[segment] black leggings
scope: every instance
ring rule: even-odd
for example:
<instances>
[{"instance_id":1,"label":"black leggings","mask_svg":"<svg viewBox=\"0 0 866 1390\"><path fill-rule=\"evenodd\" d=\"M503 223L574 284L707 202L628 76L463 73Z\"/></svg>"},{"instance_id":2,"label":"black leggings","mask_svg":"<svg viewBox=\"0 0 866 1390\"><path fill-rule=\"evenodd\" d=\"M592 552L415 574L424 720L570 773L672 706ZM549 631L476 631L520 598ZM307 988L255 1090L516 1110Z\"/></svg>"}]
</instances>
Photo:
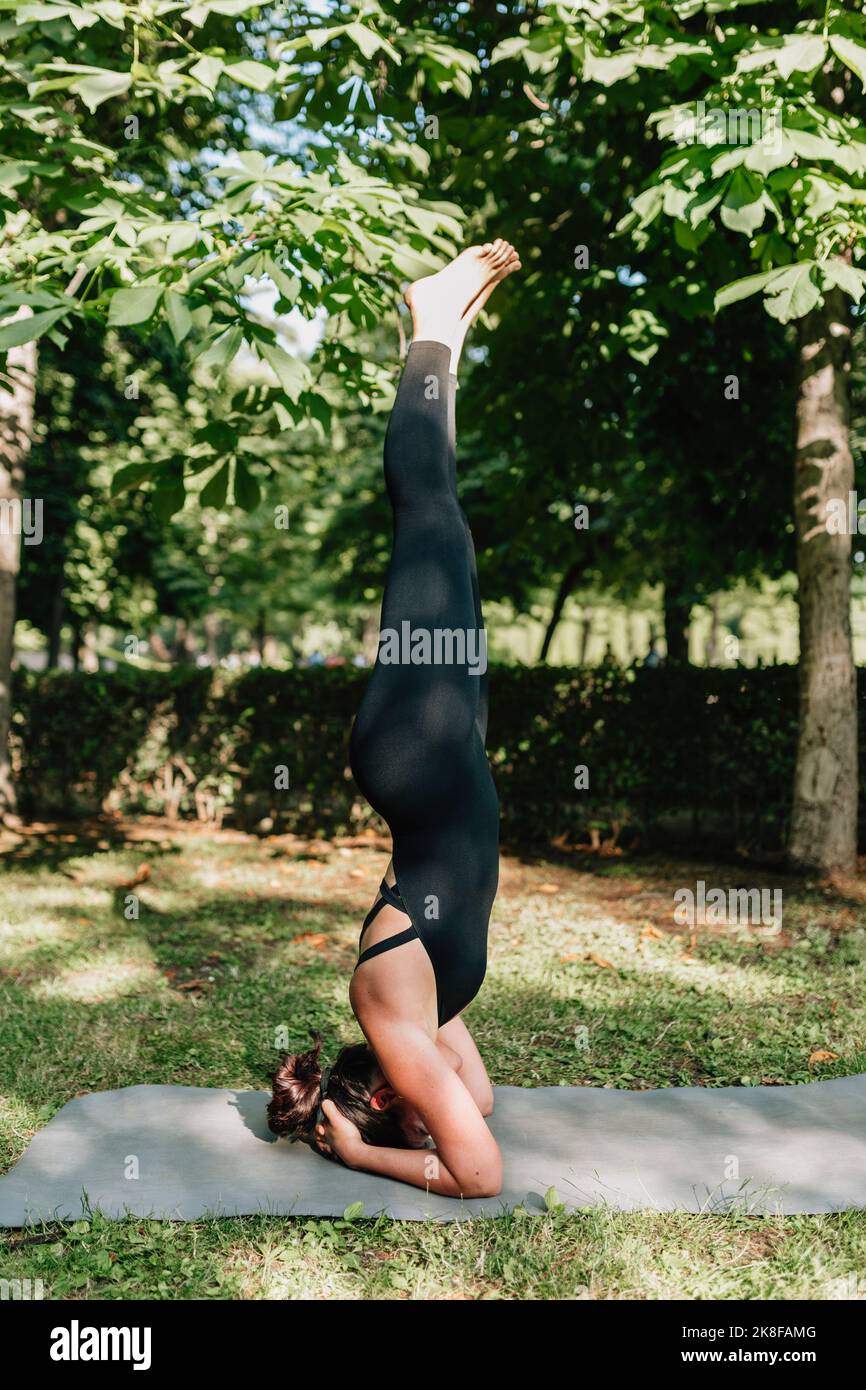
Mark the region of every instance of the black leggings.
<instances>
[{"instance_id":1,"label":"black leggings","mask_svg":"<svg viewBox=\"0 0 866 1390\"><path fill-rule=\"evenodd\" d=\"M393 549L382 605L379 653L350 737L350 764L358 787L391 828L398 903L410 918L411 927L364 953L358 963L413 937L421 938L436 975L439 1026L456 1016L478 993L486 971L488 922L498 883L499 804L484 747L487 721L487 679L482 617L472 537L456 493L455 415L456 379L449 374L450 350L442 343L416 340L410 347L385 439L385 477L394 517Z\"/></svg>"}]
</instances>

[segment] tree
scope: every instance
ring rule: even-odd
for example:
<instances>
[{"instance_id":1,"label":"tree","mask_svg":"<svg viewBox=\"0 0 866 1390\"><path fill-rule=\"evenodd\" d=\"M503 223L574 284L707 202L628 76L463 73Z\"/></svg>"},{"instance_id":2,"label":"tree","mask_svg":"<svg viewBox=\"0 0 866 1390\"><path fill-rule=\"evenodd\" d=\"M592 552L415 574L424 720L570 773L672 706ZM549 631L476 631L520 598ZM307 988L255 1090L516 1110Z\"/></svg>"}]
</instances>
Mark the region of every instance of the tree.
<instances>
[{"instance_id":1,"label":"tree","mask_svg":"<svg viewBox=\"0 0 866 1390\"><path fill-rule=\"evenodd\" d=\"M308 363L286 350L277 327L259 316L246 291L265 277L275 291L277 310L334 316L338 331L327 350L328 371L361 398L376 392L379 383L345 338L356 327L377 322L400 274L428 265L433 247L446 248L459 227L452 206L423 204L414 188L374 177L333 138L290 157L263 154L245 128L280 102L301 101L316 87L326 65L315 58L325 28L301 12L226 0L195 3L49 0L45 4L20 5L3 25L4 51L0 75L0 353L11 354L0 416L0 500L13 510L19 503L31 438L39 337L64 347L75 317L146 333L163 321L216 385L241 349L256 355L270 374L266 403L259 394L254 416L273 410L283 429L327 416L327 399ZM239 505L255 505L258 495L244 443L251 433L249 412L238 408L214 430L203 425L189 457L156 457L132 466L116 481L120 488L150 482L159 493L163 518L183 506L187 473L210 471L211 502L232 494ZM19 535L15 532L0 548L0 816L14 806L6 756L11 649ZM357 22L337 27L352 52L369 60L390 47L375 31L377 7L371 3ZM333 64L325 84L339 82Z\"/></svg>"},{"instance_id":2,"label":"tree","mask_svg":"<svg viewBox=\"0 0 866 1390\"><path fill-rule=\"evenodd\" d=\"M582 79L605 87L624 82L635 89L661 69L669 78L669 95L649 119L660 137L675 142L631 207L624 225L641 243L658 234L666 218L679 245L696 252L695 276L705 283L709 243L731 231L741 236L756 271L715 287L717 310L752 294L762 294L767 312L782 323L799 323L801 364L795 478L801 640L799 736L789 854L795 866L851 870L855 864L857 788L855 677L850 632L850 535L832 532L828 519L853 488L853 464L848 440L851 301L861 301L866 273L860 264L866 229L866 134L863 124L866 71L866 18L842 0L828 0L795 24L788 6L763 6L764 32L755 30L752 7L737 0L654 0L624 7L602 3L588 11L554 3L501 46L494 58L522 55L536 75L554 72L562 64Z\"/></svg>"}]
</instances>

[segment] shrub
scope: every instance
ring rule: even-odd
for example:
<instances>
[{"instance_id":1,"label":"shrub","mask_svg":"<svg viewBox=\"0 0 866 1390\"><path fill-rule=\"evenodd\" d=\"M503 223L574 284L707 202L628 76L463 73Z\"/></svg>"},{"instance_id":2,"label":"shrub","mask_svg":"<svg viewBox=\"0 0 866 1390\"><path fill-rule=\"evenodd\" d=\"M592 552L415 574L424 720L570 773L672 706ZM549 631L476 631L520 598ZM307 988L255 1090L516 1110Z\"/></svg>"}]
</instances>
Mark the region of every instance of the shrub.
<instances>
[{"instance_id":1,"label":"shrub","mask_svg":"<svg viewBox=\"0 0 866 1390\"><path fill-rule=\"evenodd\" d=\"M488 750L501 800L503 841L540 844L556 837L640 833L646 841L661 836L695 842L713 838L747 847L778 848L784 841L791 792L796 738L797 668L777 666L754 669L491 668L491 707ZM342 667L251 671L235 677L187 668L160 674L125 668L112 673L18 673L14 695L13 750L22 811L34 817L113 810L156 813L325 835L355 830L373 818L348 771L348 736L369 672ZM589 788L575 790L575 767L586 766ZM288 790L275 787L281 767L288 770Z\"/></svg>"}]
</instances>

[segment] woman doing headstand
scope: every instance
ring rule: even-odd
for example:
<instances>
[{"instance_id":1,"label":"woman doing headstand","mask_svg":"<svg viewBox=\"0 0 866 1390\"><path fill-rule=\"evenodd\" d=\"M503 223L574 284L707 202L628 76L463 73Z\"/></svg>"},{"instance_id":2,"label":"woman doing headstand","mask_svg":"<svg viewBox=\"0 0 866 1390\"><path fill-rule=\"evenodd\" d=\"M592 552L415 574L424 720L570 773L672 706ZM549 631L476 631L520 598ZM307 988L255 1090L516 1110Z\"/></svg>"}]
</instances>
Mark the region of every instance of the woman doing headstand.
<instances>
[{"instance_id":1,"label":"woman doing headstand","mask_svg":"<svg viewBox=\"0 0 866 1390\"><path fill-rule=\"evenodd\" d=\"M486 969L488 921L498 882L498 801L484 747L487 721L486 647L472 537L456 491L455 413L456 369L466 331L498 282L521 265L512 245L501 240L463 251L445 270L415 282L405 294L413 319L413 336L386 433L383 468L394 519L393 551L383 598L378 656L350 737L350 762L358 786L392 831L393 858L363 929L349 999L368 1043L344 1048L332 1068L321 1071L318 1049L285 1059L275 1076L269 1120L275 1132L309 1137L318 1150L347 1164L448 1195L492 1195L501 1189L499 1149L483 1118L492 1111L492 1087L460 1013L480 990Z\"/></svg>"}]
</instances>

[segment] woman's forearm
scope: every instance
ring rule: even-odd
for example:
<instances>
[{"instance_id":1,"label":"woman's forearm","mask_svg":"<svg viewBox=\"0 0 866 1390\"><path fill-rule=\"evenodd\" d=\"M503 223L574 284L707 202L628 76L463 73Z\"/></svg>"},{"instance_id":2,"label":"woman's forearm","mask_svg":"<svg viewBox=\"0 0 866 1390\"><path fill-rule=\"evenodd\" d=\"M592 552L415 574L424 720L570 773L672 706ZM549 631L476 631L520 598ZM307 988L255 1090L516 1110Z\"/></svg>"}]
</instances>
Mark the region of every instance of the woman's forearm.
<instances>
[{"instance_id":1,"label":"woman's forearm","mask_svg":"<svg viewBox=\"0 0 866 1390\"><path fill-rule=\"evenodd\" d=\"M462 1185L446 1167L436 1151L431 1149L398 1149L363 1144L358 1152L352 1155L351 1167L399 1180L434 1193L453 1197L495 1195L490 1183L485 1184L480 1173L476 1174L473 1181L465 1181Z\"/></svg>"}]
</instances>

